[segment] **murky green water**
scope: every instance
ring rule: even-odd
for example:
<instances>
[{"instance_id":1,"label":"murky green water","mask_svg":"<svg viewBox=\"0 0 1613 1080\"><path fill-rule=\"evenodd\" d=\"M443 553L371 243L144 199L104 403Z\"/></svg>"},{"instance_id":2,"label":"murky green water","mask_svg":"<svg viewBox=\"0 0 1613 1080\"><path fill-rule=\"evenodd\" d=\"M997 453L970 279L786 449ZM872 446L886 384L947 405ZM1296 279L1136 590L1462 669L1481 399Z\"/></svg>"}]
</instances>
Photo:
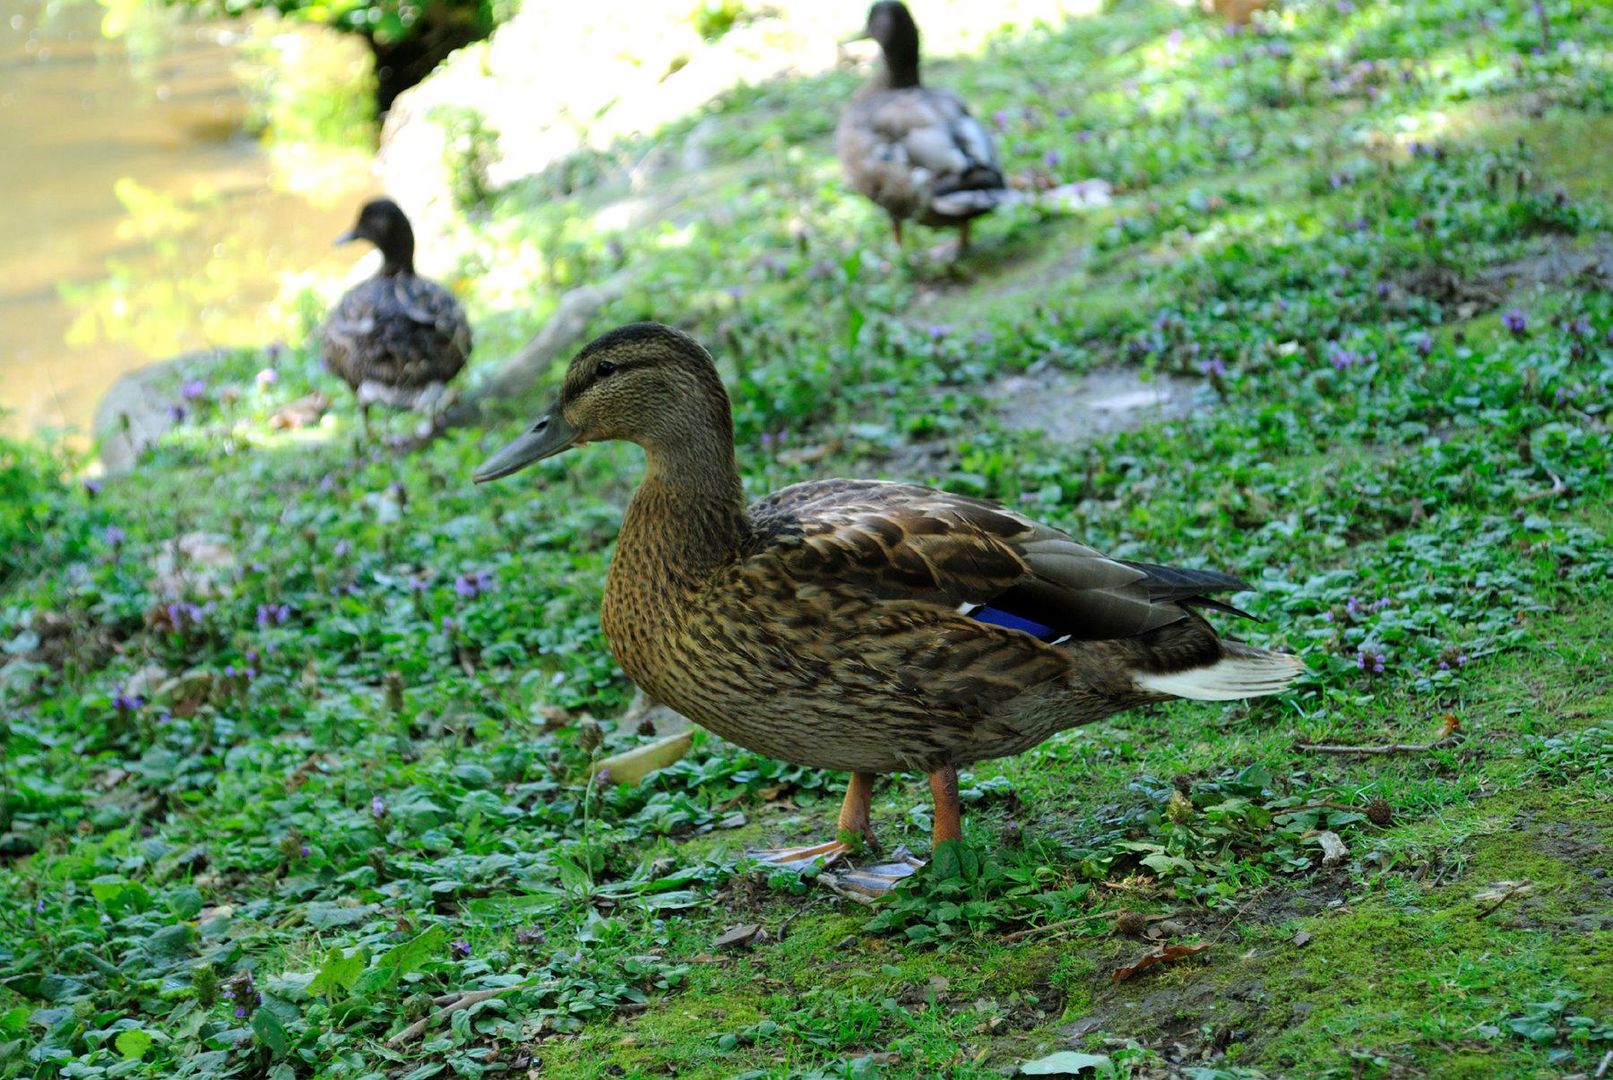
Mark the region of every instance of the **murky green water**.
<instances>
[{"instance_id":1,"label":"murky green water","mask_svg":"<svg viewBox=\"0 0 1613 1080\"><path fill-rule=\"evenodd\" d=\"M242 127L247 107L238 81L240 29L146 12L116 41L101 35L102 8L91 0L0 0L0 408L12 411L0 423L9 432L72 428L85 433L96 399L119 374L161 356L211 345L270 341L296 329L295 292L352 261L331 251L330 238L344 227L368 186L361 160L338 167L279 167Z\"/></svg>"}]
</instances>

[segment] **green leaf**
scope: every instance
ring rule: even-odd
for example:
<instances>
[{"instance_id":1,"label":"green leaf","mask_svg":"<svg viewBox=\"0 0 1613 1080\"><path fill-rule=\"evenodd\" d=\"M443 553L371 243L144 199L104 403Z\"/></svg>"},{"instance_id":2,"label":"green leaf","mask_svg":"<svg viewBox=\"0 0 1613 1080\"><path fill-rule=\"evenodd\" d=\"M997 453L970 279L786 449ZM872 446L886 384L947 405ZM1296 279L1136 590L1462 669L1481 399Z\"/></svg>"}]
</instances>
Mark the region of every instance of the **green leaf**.
<instances>
[{"instance_id":1,"label":"green leaf","mask_svg":"<svg viewBox=\"0 0 1613 1080\"><path fill-rule=\"evenodd\" d=\"M341 949L331 949L318 973L308 985L307 992L311 994L333 997L336 990L350 991L357 983L365 968L364 957L356 951L351 955L344 955Z\"/></svg>"},{"instance_id":2,"label":"green leaf","mask_svg":"<svg viewBox=\"0 0 1613 1080\"><path fill-rule=\"evenodd\" d=\"M143 1058L153 1043L153 1038L151 1034L141 1029L128 1029L118 1034L114 1044L119 1054L128 1060L138 1060Z\"/></svg>"},{"instance_id":3,"label":"green leaf","mask_svg":"<svg viewBox=\"0 0 1613 1080\"><path fill-rule=\"evenodd\" d=\"M1108 1056L1072 1051L1061 1051L1022 1064L1019 1071L1020 1075L1078 1075L1090 1069L1094 1076L1114 1077L1115 1073L1113 1062Z\"/></svg>"},{"instance_id":4,"label":"green leaf","mask_svg":"<svg viewBox=\"0 0 1613 1080\"><path fill-rule=\"evenodd\" d=\"M448 938L447 931L441 927L433 927L409 941L395 946L382 955L355 984L357 993L367 996L394 985L405 976L419 969L434 959L440 958Z\"/></svg>"},{"instance_id":5,"label":"green leaf","mask_svg":"<svg viewBox=\"0 0 1613 1080\"><path fill-rule=\"evenodd\" d=\"M289 1051L291 1043L287 1031L279 1018L269 1008L260 1008L254 1013L251 1023L251 1027L261 1043L277 1056L283 1056Z\"/></svg>"}]
</instances>

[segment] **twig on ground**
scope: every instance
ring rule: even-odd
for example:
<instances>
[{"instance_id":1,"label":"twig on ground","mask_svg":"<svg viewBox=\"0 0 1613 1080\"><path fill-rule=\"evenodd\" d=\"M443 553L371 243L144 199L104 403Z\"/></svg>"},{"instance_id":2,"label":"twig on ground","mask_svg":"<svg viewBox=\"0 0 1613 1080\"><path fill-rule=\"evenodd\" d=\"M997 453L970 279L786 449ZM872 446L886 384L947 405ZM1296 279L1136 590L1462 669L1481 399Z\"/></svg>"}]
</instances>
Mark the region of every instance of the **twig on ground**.
<instances>
[{"instance_id":1,"label":"twig on ground","mask_svg":"<svg viewBox=\"0 0 1613 1080\"><path fill-rule=\"evenodd\" d=\"M1404 743L1369 745L1336 745L1295 743L1295 750L1307 752L1350 754L1384 754L1424 752L1450 745L1458 741L1457 736L1449 735L1427 743L1415 744Z\"/></svg>"},{"instance_id":2,"label":"twig on ground","mask_svg":"<svg viewBox=\"0 0 1613 1080\"><path fill-rule=\"evenodd\" d=\"M1610 1067L1613 1067L1613 1050L1608 1050L1602 1059L1594 1075L1594 1080L1602 1080L1608 1074Z\"/></svg>"},{"instance_id":3,"label":"twig on ground","mask_svg":"<svg viewBox=\"0 0 1613 1080\"><path fill-rule=\"evenodd\" d=\"M1520 503L1526 503L1559 496L1569 492L1569 488L1559 476L1548 471L1548 475L1552 478L1552 485L1549 489L1517 494L1516 501Z\"/></svg>"},{"instance_id":4,"label":"twig on ground","mask_svg":"<svg viewBox=\"0 0 1613 1080\"><path fill-rule=\"evenodd\" d=\"M1533 887L1530 883L1524 882L1522 883L1502 883L1508 886L1493 901L1476 913L1475 918L1481 920L1492 914L1505 904L1508 900L1515 896L1526 895L1533 891Z\"/></svg>"},{"instance_id":5,"label":"twig on ground","mask_svg":"<svg viewBox=\"0 0 1613 1080\"><path fill-rule=\"evenodd\" d=\"M1051 932L1098 919L1115 916L1120 913L1116 910L1107 910L1088 914L1050 924L1025 929L1005 935L1003 941L1008 942L1020 940L1037 934Z\"/></svg>"},{"instance_id":6,"label":"twig on ground","mask_svg":"<svg viewBox=\"0 0 1613 1080\"><path fill-rule=\"evenodd\" d=\"M453 1013L494 997L511 991L531 988L540 984L522 983L503 987L463 992L459 994L442 995L433 999L433 1003L443 1006L436 1012L417 1021L388 1039L387 1046L398 1046L409 1042L423 1034L429 1027L444 1020Z\"/></svg>"}]
</instances>

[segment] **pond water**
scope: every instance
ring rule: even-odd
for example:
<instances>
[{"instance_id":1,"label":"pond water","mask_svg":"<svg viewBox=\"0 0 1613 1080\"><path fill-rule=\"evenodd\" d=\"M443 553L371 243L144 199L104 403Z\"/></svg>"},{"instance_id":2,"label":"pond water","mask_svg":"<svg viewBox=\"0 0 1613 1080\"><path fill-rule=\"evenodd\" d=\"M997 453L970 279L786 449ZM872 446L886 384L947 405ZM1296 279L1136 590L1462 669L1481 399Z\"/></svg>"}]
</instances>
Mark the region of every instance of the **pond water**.
<instances>
[{"instance_id":1,"label":"pond water","mask_svg":"<svg viewBox=\"0 0 1613 1080\"><path fill-rule=\"evenodd\" d=\"M65 429L85 435L96 400L118 375L164 355L215 345L270 341L284 334L296 321L290 296L311 282L339 275L353 258L331 250L331 238L348 224L370 181L361 163L300 183L242 128L248 109L240 82L240 28L182 20L170 13L141 10L127 32L110 39L102 34L103 8L92 0L0 0L0 411L0 428L11 434Z\"/></svg>"}]
</instances>

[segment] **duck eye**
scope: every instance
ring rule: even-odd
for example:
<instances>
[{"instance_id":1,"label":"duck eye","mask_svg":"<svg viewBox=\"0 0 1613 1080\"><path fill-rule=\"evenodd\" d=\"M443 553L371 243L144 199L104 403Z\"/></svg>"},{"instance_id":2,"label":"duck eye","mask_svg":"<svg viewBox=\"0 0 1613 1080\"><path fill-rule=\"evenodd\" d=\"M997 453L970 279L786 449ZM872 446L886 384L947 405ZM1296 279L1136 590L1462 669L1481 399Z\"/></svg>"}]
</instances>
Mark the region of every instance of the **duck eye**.
<instances>
[{"instance_id":1,"label":"duck eye","mask_svg":"<svg viewBox=\"0 0 1613 1080\"><path fill-rule=\"evenodd\" d=\"M604 377L609 375L616 371L616 365L610 361L606 360L601 360L596 367L596 377Z\"/></svg>"}]
</instances>

